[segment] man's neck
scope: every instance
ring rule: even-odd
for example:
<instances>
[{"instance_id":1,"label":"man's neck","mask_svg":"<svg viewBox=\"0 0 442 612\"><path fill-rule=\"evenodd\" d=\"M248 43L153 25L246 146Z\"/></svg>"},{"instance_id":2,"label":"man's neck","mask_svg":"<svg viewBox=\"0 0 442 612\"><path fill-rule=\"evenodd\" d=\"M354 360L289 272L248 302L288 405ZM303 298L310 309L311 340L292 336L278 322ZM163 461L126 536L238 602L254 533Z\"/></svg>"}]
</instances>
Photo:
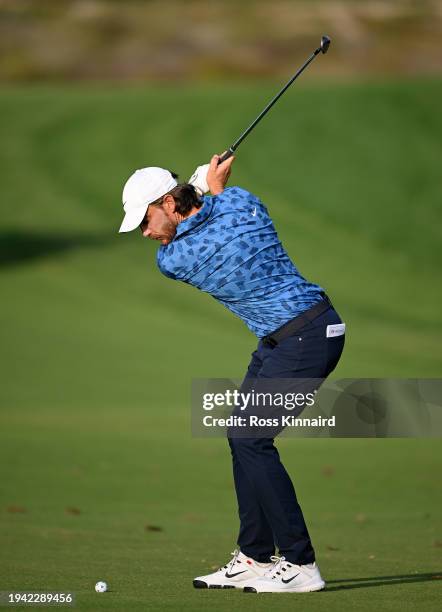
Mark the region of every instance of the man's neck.
<instances>
[{"instance_id":1,"label":"man's neck","mask_svg":"<svg viewBox=\"0 0 442 612\"><path fill-rule=\"evenodd\" d=\"M200 211L201 209L201 207L198 208L194 206L191 210L187 215L183 217L183 220L188 218L194 215Z\"/></svg>"}]
</instances>

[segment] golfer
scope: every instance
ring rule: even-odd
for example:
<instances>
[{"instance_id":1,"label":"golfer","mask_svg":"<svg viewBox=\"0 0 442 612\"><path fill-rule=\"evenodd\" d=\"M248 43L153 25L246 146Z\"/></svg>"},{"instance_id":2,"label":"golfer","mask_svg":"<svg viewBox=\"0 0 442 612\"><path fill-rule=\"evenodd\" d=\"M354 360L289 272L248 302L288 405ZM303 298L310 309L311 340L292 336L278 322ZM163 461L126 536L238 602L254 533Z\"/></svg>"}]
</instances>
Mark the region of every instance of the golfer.
<instances>
[{"instance_id":1,"label":"golfer","mask_svg":"<svg viewBox=\"0 0 442 612\"><path fill-rule=\"evenodd\" d=\"M156 258L160 271L171 279L183 281L211 295L241 319L260 340L252 356L245 379L325 379L336 367L344 346L345 326L322 288L306 280L292 262L280 242L266 207L258 197L239 187L226 187L234 157L219 163L220 156L214 155L209 164L199 167L188 183L178 184L176 174L162 168L150 167L138 170L128 179L123 191L124 218L119 232L128 232L140 227L143 236L161 242ZM238 546L229 562L214 573L194 578L195 588L238 588L253 592L304 592L322 590L325 585L315 561L315 553L293 485L280 459L271 437L229 437L240 522ZM308 457L299 457L303 465L308 465Z\"/></svg>"}]
</instances>

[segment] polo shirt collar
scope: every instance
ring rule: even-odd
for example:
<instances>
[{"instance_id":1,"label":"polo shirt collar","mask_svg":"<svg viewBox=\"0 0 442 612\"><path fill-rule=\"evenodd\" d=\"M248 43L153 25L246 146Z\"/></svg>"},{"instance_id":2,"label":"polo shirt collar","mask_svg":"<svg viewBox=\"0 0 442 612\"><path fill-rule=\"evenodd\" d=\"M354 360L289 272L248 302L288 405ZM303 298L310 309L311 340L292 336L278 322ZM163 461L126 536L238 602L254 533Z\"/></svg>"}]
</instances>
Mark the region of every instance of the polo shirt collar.
<instances>
[{"instance_id":1,"label":"polo shirt collar","mask_svg":"<svg viewBox=\"0 0 442 612\"><path fill-rule=\"evenodd\" d=\"M213 205L212 198L208 196L203 198L203 204L197 213L185 219L178 224L175 237L176 238L180 236L189 231L193 230L207 221L212 211Z\"/></svg>"}]
</instances>

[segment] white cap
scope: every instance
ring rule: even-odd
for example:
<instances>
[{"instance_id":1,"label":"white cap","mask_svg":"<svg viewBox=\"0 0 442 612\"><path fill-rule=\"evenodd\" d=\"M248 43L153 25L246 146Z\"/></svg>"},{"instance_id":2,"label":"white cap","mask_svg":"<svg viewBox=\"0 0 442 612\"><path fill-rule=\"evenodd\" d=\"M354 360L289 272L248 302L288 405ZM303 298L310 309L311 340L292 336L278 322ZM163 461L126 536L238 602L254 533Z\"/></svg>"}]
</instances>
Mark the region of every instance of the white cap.
<instances>
[{"instance_id":1,"label":"white cap","mask_svg":"<svg viewBox=\"0 0 442 612\"><path fill-rule=\"evenodd\" d=\"M169 171L158 167L148 167L135 171L125 184L122 197L124 211L126 213L120 228L119 233L132 231L138 227L144 218L149 205L150 204L173 189L178 184Z\"/></svg>"}]
</instances>

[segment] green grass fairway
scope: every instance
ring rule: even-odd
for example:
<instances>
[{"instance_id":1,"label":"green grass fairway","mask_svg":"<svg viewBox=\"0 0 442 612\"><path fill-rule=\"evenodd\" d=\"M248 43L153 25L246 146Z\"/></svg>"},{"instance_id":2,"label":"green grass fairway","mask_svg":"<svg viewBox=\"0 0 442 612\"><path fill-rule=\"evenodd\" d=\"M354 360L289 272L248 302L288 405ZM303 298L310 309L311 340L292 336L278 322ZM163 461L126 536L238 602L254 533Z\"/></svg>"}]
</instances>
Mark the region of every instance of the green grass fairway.
<instances>
[{"instance_id":1,"label":"green grass fairway","mask_svg":"<svg viewBox=\"0 0 442 612\"><path fill-rule=\"evenodd\" d=\"M119 88L77 87L4 89L0 95L2 213L1 217L2 373L0 425L0 591L74 591L78 610L226 611L299 610L310 612L439 610L442 595L441 444L439 440L346 440L282 439L278 445L301 500L328 590L324 593L280 596L193 590L192 578L224 563L235 546L237 522L229 453L224 439L192 439L190 432L190 382L193 377L242 377L256 342L245 326L208 296L162 277L155 267L155 245L135 234L119 236L121 186L135 168L153 164L179 171L183 181L214 152L226 149L278 86L220 86L208 88ZM307 79L283 99L241 149L230 180L260 195L271 211L283 242L304 275L325 287L348 326L347 345L335 377L439 377L441 373L441 256L440 161L442 157L442 81L341 85L311 84ZM97 596L93 587L97 580L107 580L111 592Z\"/></svg>"}]
</instances>

